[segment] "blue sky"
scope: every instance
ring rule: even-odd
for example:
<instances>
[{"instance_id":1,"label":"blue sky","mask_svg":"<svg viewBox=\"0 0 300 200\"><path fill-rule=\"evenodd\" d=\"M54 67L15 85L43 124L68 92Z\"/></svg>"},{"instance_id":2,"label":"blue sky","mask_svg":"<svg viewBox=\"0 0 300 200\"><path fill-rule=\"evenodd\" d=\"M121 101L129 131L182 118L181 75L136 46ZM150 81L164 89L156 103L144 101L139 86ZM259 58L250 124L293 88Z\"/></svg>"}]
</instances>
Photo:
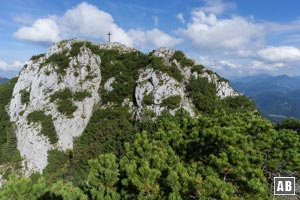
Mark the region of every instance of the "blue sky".
<instances>
[{"instance_id":1,"label":"blue sky","mask_svg":"<svg viewBox=\"0 0 300 200\"><path fill-rule=\"evenodd\" d=\"M107 41L106 32L112 31L112 41L120 42L138 49L144 52L163 46L182 50L198 62L226 77L251 75L260 73L300 75L300 2L296 0L235 0L231 1L225 0L176 0L168 1L154 0L150 1L142 0L93 0L89 1L67 0L54 0L50 1L34 0L0 0L0 76L14 77L32 55L46 52L52 43L76 37L103 43Z\"/></svg>"}]
</instances>

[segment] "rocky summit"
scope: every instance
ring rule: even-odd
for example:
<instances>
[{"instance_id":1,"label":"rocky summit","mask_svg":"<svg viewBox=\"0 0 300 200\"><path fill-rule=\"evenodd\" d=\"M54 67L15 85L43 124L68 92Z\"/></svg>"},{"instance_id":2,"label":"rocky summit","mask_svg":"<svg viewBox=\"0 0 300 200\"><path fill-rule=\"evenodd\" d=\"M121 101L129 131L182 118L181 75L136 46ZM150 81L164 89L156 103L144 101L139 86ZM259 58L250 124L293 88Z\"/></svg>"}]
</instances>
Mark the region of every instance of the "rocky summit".
<instances>
[{"instance_id":1,"label":"rocky summit","mask_svg":"<svg viewBox=\"0 0 300 200\"><path fill-rule=\"evenodd\" d=\"M52 45L46 53L32 56L18 76L0 85L0 199L192 199L271 199L273 192L273 177L282 176L292 176L299 177L300 161L299 121L289 120L276 125L260 116L253 101L233 90L227 80L186 56L183 51L161 48L145 53L118 43L100 44L77 39L58 42Z\"/></svg>"},{"instance_id":2,"label":"rocky summit","mask_svg":"<svg viewBox=\"0 0 300 200\"><path fill-rule=\"evenodd\" d=\"M193 94L192 84L202 84L213 85L217 97L220 101L230 98L239 97L238 93L234 91L226 80L187 57L183 52L165 48L160 48L146 54L118 43L102 44L94 43L77 39L66 41L62 41L51 46L47 53L33 56L19 74L18 79L14 87L12 97L8 107L9 120L15 124L14 130L17 140L17 146L22 158L22 168L25 175L29 175L34 172L42 173L48 162L48 151L53 150L66 151L73 148L73 141L75 137L79 137L85 130L95 109L109 109L115 107L125 107L135 120L143 120L146 116L149 119L154 120L163 113L167 112L173 115L180 110L186 111L190 116L195 116L201 112L201 104L197 100L198 96Z\"/></svg>"}]
</instances>

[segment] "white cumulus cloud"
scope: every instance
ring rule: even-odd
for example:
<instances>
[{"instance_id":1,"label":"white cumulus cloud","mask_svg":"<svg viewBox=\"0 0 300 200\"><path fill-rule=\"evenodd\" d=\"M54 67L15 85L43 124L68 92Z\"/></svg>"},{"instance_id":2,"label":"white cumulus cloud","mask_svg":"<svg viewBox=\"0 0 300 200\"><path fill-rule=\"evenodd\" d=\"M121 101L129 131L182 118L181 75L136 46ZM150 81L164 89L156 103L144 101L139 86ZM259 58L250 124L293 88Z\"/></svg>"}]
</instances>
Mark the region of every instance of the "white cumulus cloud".
<instances>
[{"instance_id":1,"label":"white cumulus cloud","mask_svg":"<svg viewBox=\"0 0 300 200\"><path fill-rule=\"evenodd\" d=\"M256 57L256 52L254 50L246 49L239 49L239 50L231 52L227 52L224 54L231 55L243 58Z\"/></svg>"},{"instance_id":2,"label":"white cumulus cloud","mask_svg":"<svg viewBox=\"0 0 300 200\"><path fill-rule=\"evenodd\" d=\"M160 46L169 47L173 47L179 43L181 42L181 40L173 37L163 32L156 28L154 29L145 31L143 30L139 30L133 29L128 32L128 33L132 39L133 37L134 45L134 46L143 47L149 46L156 47L162 47Z\"/></svg>"},{"instance_id":3,"label":"white cumulus cloud","mask_svg":"<svg viewBox=\"0 0 300 200\"><path fill-rule=\"evenodd\" d=\"M233 3L229 2L225 2L221 0L206 0L204 6L200 7L200 10L204 11L204 12L216 14L221 14L227 10L230 10L235 9L236 5Z\"/></svg>"},{"instance_id":4,"label":"white cumulus cloud","mask_svg":"<svg viewBox=\"0 0 300 200\"><path fill-rule=\"evenodd\" d=\"M112 37L112 42L117 41L130 46L132 45L132 40L128 36L124 30L115 23L112 16L108 13L97 8L96 6L83 2L72 9L68 10L65 14L61 19L60 27L65 34L73 36L82 36L87 37L100 38L103 40L107 40L107 34L109 31L113 33Z\"/></svg>"},{"instance_id":5,"label":"white cumulus cloud","mask_svg":"<svg viewBox=\"0 0 300 200\"><path fill-rule=\"evenodd\" d=\"M179 33L186 37L192 42L193 46L199 49L212 50L229 50L246 49L248 48L262 46L263 41L264 37L264 29L260 24L256 24L245 18L237 16L230 18L222 19L218 19L215 14L207 14L201 10L197 10L192 12L192 18L186 29L179 29L178 32Z\"/></svg>"},{"instance_id":6,"label":"white cumulus cloud","mask_svg":"<svg viewBox=\"0 0 300 200\"><path fill-rule=\"evenodd\" d=\"M181 23L185 23L185 19L182 13L178 13L176 16L176 17Z\"/></svg>"},{"instance_id":7,"label":"white cumulus cloud","mask_svg":"<svg viewBox=\"0 0 300 200\"><path fill-rule=\"evenodd\" d=\"M8 63L4 61L0 60L0 70L7 71L18 71L23 68L24 63L19 61L13 61L12 63Z\"/></svg>"},{"instance_id":8,"label":"white cumulus cloud","mask_svg":"<svg viewBox=\"0 0 300 200\"><path fill-rule=\"evenodd\" d=\"M57 24L53 19L49 18L43 18L35 21L32 26L24 26L19 29L14 34L15 37L21 40L27 40L27 41L43 43L56 42L60 40L61 39L60 34L60 32Z\"/></svg>"},{"instance_id":9,"label":"white cumulus cloud","mask_svg":"<svg viewBox=\"0 0 300 200\"><path fill-rule=\"evenodd\" d=\"M281 68L286 67L286 64L280 62L276 63L267 63L262 61L254 60L250 62L250 67L249 67L251 71L275 71Z\"/></svg>"},{"instance_id":10,"label":"white cumulus cloud","mask_svg":"<svg viewBox=\"0 0 300 200\"><path fill-rule=\"evenodd\" d=\"M241 66L237 63L234 63L230 61L225 60L221 60L218 62L224 66L222 67L226 67L232 69L236 69L240 67Z\"/></svg>"},{"instance_id":11,"label":"white cumulus cloud","mask_svg":"<svg viewBox=\"0 0 300 200\"><path fill-rule=\"evenodd\" d=\"M26 27L22 27L14 34L16 38L33 42L41 43L46 42L50 43L58 41L62 39L67 39L77 37L100 39L107 42L107 33L112 32L111 41L114 42L119 42L128 46L141 47L157 47L162 46L173 47L181 41L181 40L174 37L158 29L144 30L137 28L128 30L125 30L115 23L112 15L111 14L100 9L95 6L85 2L82 2L73 8L69 9L61 16L52 16L48 18L40 19L36 20L31 26ZM155 25L158 25L159 21L159 17L155 16L153 18Z\"/></svg>"},{"instance_id":12,"label":"white cumulus cloud","mask_svg":"<svg viewBox=\"0 0 300 200\"><path fill-rule=\"evenodd\" d=\"M273 47L275 46L270 46L268 47L267 47L258 51L257 53L259 57L267 61L272 62L295 62L300 61L300 49L295 47L289 46L281 46Z\"/></svg>"},{"instance_id":13,"label":"white cumulus cloud","mask_svg":"<svg viewBox=\"0 0 300 200\"><path fill-rule=\"evenodd\" d=\"M207 67L211 68L215 70L222 71L227 71L234 70L238 69L242 67L240 64L233 61L227 60L223 60L213 59L206 56L200 56L198 60L199 62L200 63Z\"/></svg>"}]
</instances>

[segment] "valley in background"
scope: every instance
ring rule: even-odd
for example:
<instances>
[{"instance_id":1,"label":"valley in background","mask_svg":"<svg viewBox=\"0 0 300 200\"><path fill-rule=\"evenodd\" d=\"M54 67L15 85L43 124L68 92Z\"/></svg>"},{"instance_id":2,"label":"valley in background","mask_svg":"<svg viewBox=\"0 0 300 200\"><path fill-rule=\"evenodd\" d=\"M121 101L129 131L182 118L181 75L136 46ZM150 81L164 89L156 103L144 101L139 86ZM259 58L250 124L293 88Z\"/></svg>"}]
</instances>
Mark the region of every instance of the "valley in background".
<instances>
[{"instance_id":1,"label":"valley in background","mask_svg":"<svg viewBox=\"0 0 300 200\"><path fill-rule=\"evenodd\" d=\"M257 107L263 116L269 119L273 122L279 122L286 118L292 117L298 119L300 118L300 76L291 77L286 75L273 76L266 74L258 74L260 75L249 76L231 79L231 84L233 88L249 97L255 101Z\"/></svg>"}]
</instances>

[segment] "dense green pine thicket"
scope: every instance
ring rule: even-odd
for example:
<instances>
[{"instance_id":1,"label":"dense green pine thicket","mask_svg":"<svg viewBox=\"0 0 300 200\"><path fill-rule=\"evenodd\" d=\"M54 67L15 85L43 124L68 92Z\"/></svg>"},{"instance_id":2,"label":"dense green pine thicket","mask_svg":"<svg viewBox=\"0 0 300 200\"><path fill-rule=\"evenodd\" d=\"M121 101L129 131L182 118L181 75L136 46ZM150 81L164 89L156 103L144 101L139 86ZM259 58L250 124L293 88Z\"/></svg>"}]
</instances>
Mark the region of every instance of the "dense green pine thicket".
<instances>
[{"instance_id":1,"label":"dense green pine thicket","mask_svg":"<svg viewBox=\"0 0 300 200\"><path fill-rule=\"evenodd\" d=\"M20 166L20 162L21 158L16 148L17 144L17 141L14 132L14 124L9 121L9 117L6 111L7 106L11 98L14 86L17 81L17 78L12 78L9 82L4 84L0 84L0 140L0 165L3 165L2 166L0 170L3 174L3 169L4 171L4 176L7 177L7 174L14 170L18 170ZM6 165L11 167L7 168Z\"/></svg>"},{"instance_id":2,"label":"dense green pine thicket","mask_svg":"<svg viewBox=\"0 0 300 200\"><path fill-rule=\"evenodd\" d=\"M76 143L73 152L64 153L51 151L49 157L49 163L42 177L35 175L28 179L11 176L8 183L1 190L0 197L10 196L36 199L46 196L53 199L57 198L110 199L203 199L273 199L272 177L279 175L283 176L294 175L299 178L300 162L300 153L298 148L300 144L299 136L296 132L286 129L275 130L272 124L259 116L255 116L251 113L243 113L227 114L224 110L211 116L194 119L190 117L183 112L179 112L175 117L165 114L155 122L151 122L146 126L142 122L135 123L126 117L127 112L121 109L110 112L106 110L98 111L99 122L105 124L107 128L97 124L94 117L90 123L89 128Z\"/></svg>"},{"instance_id":3,"label":"dense green pine thicket","mask_svg":"<svg viewBox=\"0 0 300 200\"><path fill-rule=\"evenodd\" d=\"M30 102L30 92L25 89L20 91L21 95L21 102L22 104L26 104Z\"/></svg>"},{"instance_id":4,"label":"dense green pine thicket","mask_svg":"<svg viewBox=\"0 0 300 200\"><path fill-rule=\"evenodd\" d=\"M27 119L28 123L40 123L42 128L40 132L40 133L48 138L49 138L51 144L55 144L58 140L54 125L52 120L52 116L51 115L47 115L42 111L36 111L32 112L27 115Z\"/></svg>"},{"instance_id":5,"label":"dense green pine thicket","mask_svg":"<svg viewBox=\"0 0 300 200\"><path fill-rule=\"evenodd\" d=\"M68 55L77 56L83 44L102 59L101 69L102 81L99 92L103 103L114 102L114 107L104 109L101 105L96 105L89 123L81 136L75 139L73 149L66 152L55 150L49 151L48 159L49 163L42 175L34 174L27 178L21 176L14 172L5 173L8 181L0 190L0 199L143 199L273 199L272 177L277 176L300 176L300 150L299 121L289 119L275 126L255 112L255 104L244 96L221 99L216 96L216 86L205 78L191 78L187 84L187 93L197 109L197 117L192 118L183 110L178 110L175 117L166 112L155 121L151 120L151 113L137 122L127 108L120 106L125 97L134 101L133 95L138 72L141 68L149 65L170 75L181 83L184 77L172 61L175 58L181 65L192 66L192 71L212 73L184 56L183 52L177 51L170 60L171 65L167 66L162 59L145 55L140 52L123 53L117 50L103 50L88 42L74 43L71 51L57 57L53 57L46 62L64 64ZM15 80L5 85L0 85L0 150L0 164L9 163L18 163L19 159L16 149L16 142L13 132L13 125L9 121L5 108L10 99ZM67 105L65 101L80 101L90 94L86 91L73 93L69 88L52 94L50 101L57 102L58 108L60 104ZM28 115L28 121L41 123L43 129L48 126L47 134L52 131L50 118L41 111L37 111ZM174 96L164 100L162 104L172 109L177 107L181 100L181 96ZM112 92L105 91L103 85L110 77L116 77ZM153 93L144 97L144 105L153 105ZM58 140L52 135L47 135L53 144ZM29 98L25 90L23 95L26 103ZM63 108L61 113L68 114Z\"/></svg>"},{"instance_id":6,"label":"dense green pine thicket","mask_svg":"<svg viewBox=\"0 0 300 200\"><path fill-rule=\"evenodd\" d=\"M57 106L57 110L68 117L73 117L73 113L77 110L77 106L75 104L74 106L73 100L76 101L81 101L88 97L91 97L91 93L86 90L78 91L74 93L68 88L65 88L65 89L55 92L52 96L51 94L50 101L52 102L56 102Z\"/></svg>"},{"instance_id":7,"label":"dense green pine thicket","mask_svg":"<svg viewBox=\"0 0 300 200\"><path fill-rule=\"evenodd\" d=\"M164 106L168 107L169 109L173 109L178 108L181 102L181 98L178 94L177 96L171 96L166 99L163 100L161 105Z\"/></svg>"},{"instance_id":8,"label":"dense green pine thicket","mask_svg":"<svg viewBox=\"0 0 300 200\"><path fill-rule=\"evenodd\" d=\"M30 60L35 61L39 59L40 59L40 58L45 56L45 54L40 54L36 55L33 55L30 59Z\"/></svg>"}]
</instances>

